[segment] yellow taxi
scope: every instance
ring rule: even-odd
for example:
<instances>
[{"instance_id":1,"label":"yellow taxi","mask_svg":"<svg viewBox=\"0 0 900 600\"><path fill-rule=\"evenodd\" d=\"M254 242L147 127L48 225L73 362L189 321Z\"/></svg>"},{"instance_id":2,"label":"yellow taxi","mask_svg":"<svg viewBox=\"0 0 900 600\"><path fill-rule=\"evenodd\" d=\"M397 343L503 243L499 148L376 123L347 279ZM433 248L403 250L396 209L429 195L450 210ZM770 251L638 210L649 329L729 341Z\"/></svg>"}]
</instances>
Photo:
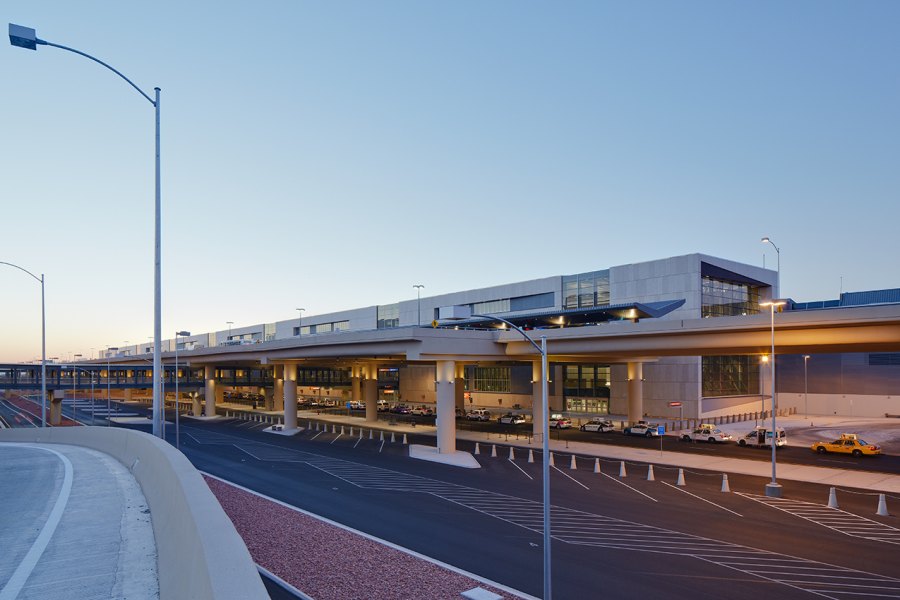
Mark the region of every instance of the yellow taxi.
<instances>
[{"instance_id":1,"label":"yellow taxi","mask_svg":"<svg viewBox=\"0 0 900 600\"><path fill-rule=\"evenodd\" d=\"M820 454L824 454L829 452L850 454L857 457L865 455L878 455L882 453L881 447L873 444L869 444L857 436L857 434L847 433L843 433L839 439L831 442L815 442L810 448Z\"/></svg>"}]
</instances>

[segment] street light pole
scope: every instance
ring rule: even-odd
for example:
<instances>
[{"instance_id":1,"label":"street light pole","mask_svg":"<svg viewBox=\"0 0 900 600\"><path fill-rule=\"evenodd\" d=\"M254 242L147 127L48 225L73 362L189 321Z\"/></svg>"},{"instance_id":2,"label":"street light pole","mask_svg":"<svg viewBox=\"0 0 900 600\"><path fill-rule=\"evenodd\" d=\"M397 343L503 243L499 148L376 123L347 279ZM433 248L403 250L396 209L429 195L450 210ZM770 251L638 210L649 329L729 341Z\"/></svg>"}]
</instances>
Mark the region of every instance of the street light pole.
<instances>
[{"instance_id":1,"label":"street light pole","mask_svg":"<svg viewBox=\"0 0 900 600\"><path fill-rule=\"evenodd\" d=\"M763 237L761 240L762 243L769 243L775 248L777 257L777 266L776 289L776 295L781 295L780 284L780 250L769 237Z\"/></svg>"},{"instance_id":2,"label":"street light pole","mask_svg":"<svg viewBox=\"0 0 900 600\"><path fill-rule=\"evenodd\" d=\"M299 314L298 321L298 336L302 336L302 313L307 309L303 308L296 308Z\"/></svg>"},{"instance_id":3,"label":"street light pole","mask_svg":"<svg viewBox=\"0 0 900 600\"><path fill-rule=\"evenodd\" d=\"M543 538L543 600L551 600L551 544L550 491L549 466L550 462L549 445L549 412L548 399L549 395L548 376L548 364L546 336L541 336L541 346L537 345L525 331L508 320L492 315L474 314L470 317L496 320L506 324L525 338L541 355L541 384L542 404L541 417L543 421L542 426L542 456Z\"/></svg>"},{"instance_id":4,"label":"street light pole","mask_svg":"<svg viewBox=\"0 0 900 600\"><path fill-rule=\"evenodd\" d=\"M804 363L804 415L804 419L808 418L808 360L810 357L810 355L803 355Z\"/></svg>"},{"instance_id":5,"label":"street light pole","mask_svg":"<svg viewBox=\"0 0 900 600\"><path fill-rule=\"evenodd\" d=\"M760 306L770 306L771 321L771 410L772 448L771 458L772 470L772 481L766 485L765 492L766 496L773 497L781 497L782 493L782 486L777 483L776 474L776 453L778 437L776 426L776 400L775 369L775 341L774 318L776 307L782 306L787 303L782 300L773 300L769 302L760 303Z\"/></svg>"},{"instance_id":6,"label":"street light pole","mask_svg":"<svg viewBox=\"0 0 900 600\"><path fill-rule=\"evenodd\" d=\"M161 371L161 357L160 353L161 337L161 197L160 138L160 87L154 87L155 99L152 98L123 74L108 64L84 52L37 38L35 29L9 23L9 42L15 46L36 51L38 45L44 45L61 49L83 56L105 67L123 79L152 104L155 110L155 233L154 256L154 310L153 395L153 434L159 438L162 434L159 416L161 404L161 381L157 376Z\"/></svg>"},{"instance_id":7,"label":"street light pole","mask_svg":"<svg viewBox=\"0 0 900 600\"><path fill-rule=\"evenodd\" d=\"M231 335L233 322L231 321L227 321L226 323L228 326L228 336L227 341L230 341L231 339Z\"/></svg>"},{"instance_id":8,"label":"street light pole","mask_svg":"<svg viewBox=\"0 0 900 600\"><path fill-rule=\"evenodd\" d=\"M412 286L417 289L417 325L421 327L421 300L420 293L421 289L425 287L424 285L420 284L416 284Z\"/></svg>"},{"instance_id":9,"label":"street light pole","mask_svg":"<svg viewBox=\"0 0 900 600\"><path fill-rule=\"evenodd\" d=\"M46 332L44 280L44 274L38 277L29 271L15 264L0 261L0 264L6 265L17 269L27 274L40 283L41 287L42 336L41 383L41 428L46 427Z\"/></svg>"}]
</instances>

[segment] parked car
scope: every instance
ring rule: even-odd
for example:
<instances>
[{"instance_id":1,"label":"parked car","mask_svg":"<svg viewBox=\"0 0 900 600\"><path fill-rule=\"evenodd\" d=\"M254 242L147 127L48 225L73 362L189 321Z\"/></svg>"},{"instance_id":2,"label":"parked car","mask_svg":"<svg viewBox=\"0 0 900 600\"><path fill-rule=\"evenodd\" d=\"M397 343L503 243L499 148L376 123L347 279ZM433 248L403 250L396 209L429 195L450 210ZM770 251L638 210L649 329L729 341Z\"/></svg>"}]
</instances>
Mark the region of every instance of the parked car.
<instances>
[{"instance_id":1,"label":"parked car","mask_svg":"<svg viewBox=\"0 0 900 600\"><path fill-rule=\"evenodd\" d=\"M456 407L455 412L455 418L458 419L465 418L467 415L466 411L462 409Z\"/></svg>"},{"instance_id":2,"label":"parked car","mask_svg":"<svg viewBox=\"0 0 900 600\"><path fill-rule=\"evenodd\" d=\"M552 414L549 418L549 425L551 428L566 429L572 427L572 420L560 414Z\"/></svg>"},{"instance_id":3,"label":"parked car","mask_svg":"<svg viewBox=\"0 0 900 600\"><path fill-rule=\"evenodd\" d=\"M366 406L365 402L357 401L350 401L346 403L349 410L365 410Z\"/></svg>"},{"instance_id":4,"label":"parked car","mask_svg":"<svg viewBox=\"0 0 900 600\"><path fill-rule=\"evenodd\" d=\"M702 424L692 430L685 430L679 433L681 441L705 441L711 443L724 442L732 440L733 436L724 432L713 424Z\"/></svg>"},{"instance_id":5,"label":"parked car","mask_svg":"<svg viewBox=\"0 0 900 600\"><path fill-rule=\"evenodd\" d=\"M771 447L773 436L771 431L761 426L757 426L755 429L742 436L738 436L737 443L740 446ZM776 442L776 448L782 447L786 445L786 436L784 428L777 428L778 434Z\"/></svg>"},{"instance_id":6,"label":"parked car","mask_svg":"<svg viewBox=\"0 0 900 600\"><path fill-rule=\"evenodd\" d=\"M859 438L857 434L849 433L843 433L840 438L831 442L815 442L810 448L820 454L824 454L829 452L850 454L856 457L860 457L864 455L878 455L882 453L882 449L878 445L870 444Z\"/></svg>"},{"instance_id":7,"label":"parked car","mask_svg":"<svg viewBox=\"0 0 900 600\"><path fill-rule=\"evenodd\" d=\"M434 416L434 411L431 407L422 406L416 407L411 409L411 414L423 416Z\"/></svg>"},{"instance_id":8,"label":"parked car","mask_svg":"<svg viewBox=\"0 0 900 600\"><path fill-rule=\"evenodd\" d=\"M645 421L639 421L637 424L625 427L622 432L626 435L635 435L649 437L659 437L658 426L655 424L650 424Z\"/></svg>"},{"instance_id":9,"label":"parked car","mask_svg":"<svg viewBox=\"0 0 900 600\"><path fill-rule=\"evenodd\" d=\"M501 424L514 425L523 424L527 421L524 416L518 414L508 413L498 418L498 422Z\"/></svg>"},{"instance_id":10,"label":"parked car","mask_svg":"<svg viewBox=\"0 0 900 600\"><path fill-rule=\"evenodd\" d=\"M491 421L491 414L489 410L485 409L474 409L466 414L466 419L476 421Z\"/></svg>"},{"instance_id":11,"label":"parked car","mask_svg":"<svg viewBox=\"0 0 900 600\"><path fill-rule=\"evenodd\" d=\"M384 400L378 400L377 403L377 412L385 412L389 411L390 407L388 402Z\"/></svg>"},{"instance_id":12,"label":"parked car","mask_svg":"<svg viewBox=\"0 0 900 600\"><path fill-rule=\"evenodd\" d=\"M397 404L389 409L389 412L397 414L411 414L411 409L404 404Z\"/></svg>"},{"instance_id":13,"label":"parked car","mask_svg":"<svg viewBox=\"0 0 900 600\"><path fill-rule=\"evenodd\" d=\"M581 431L592 431L602 433L613 431L614 427L612 421L598 417L595 417L580 426Z\"/></svg>"}]
</instances>

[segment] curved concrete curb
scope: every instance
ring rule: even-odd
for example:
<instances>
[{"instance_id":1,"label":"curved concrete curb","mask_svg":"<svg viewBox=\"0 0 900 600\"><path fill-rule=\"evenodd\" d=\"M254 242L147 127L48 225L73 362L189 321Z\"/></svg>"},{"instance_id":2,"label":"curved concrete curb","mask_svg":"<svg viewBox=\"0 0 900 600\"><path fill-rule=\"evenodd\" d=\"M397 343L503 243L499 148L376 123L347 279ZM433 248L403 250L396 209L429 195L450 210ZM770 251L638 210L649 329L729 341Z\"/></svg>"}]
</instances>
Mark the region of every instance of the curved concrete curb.
<instances>
[{"instance_id":1,"label":"curved concrete curb","mask_svg":"<svg viewBox=\"0 0 900 600\"><path fill-rule=\"evenodd\" d=\"M231 599L239 600L265 599L269 597L246 546L199 473L183 455L166 443L146 433L125 429L102 427L73 427L38 429L0 429L0 442L30 442L67 444L88 447L110 455L129 468L140 485L150 508L153 528L157 546L160 598L164 600L185 598L218 600Z\"/></svg>"}]
</instances>

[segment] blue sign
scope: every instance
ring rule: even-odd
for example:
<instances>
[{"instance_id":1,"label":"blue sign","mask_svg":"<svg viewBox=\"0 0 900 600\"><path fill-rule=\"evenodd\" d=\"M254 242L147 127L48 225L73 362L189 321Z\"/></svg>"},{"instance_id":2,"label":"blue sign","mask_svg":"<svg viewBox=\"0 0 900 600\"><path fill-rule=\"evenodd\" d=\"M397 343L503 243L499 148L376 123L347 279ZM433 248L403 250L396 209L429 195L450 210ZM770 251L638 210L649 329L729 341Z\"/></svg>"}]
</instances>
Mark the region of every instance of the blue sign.
<instances>
[{"instance_id":1,"label":"blue sign","mask_svg":"<svg viewBox=\"0 0 900 600\"><path fill-rule=\"evenodd\" d=\"M657 434L661 436L665 434L665 426L663 425L658 425L657 428Z\"/></svg>"}]
</instances>

